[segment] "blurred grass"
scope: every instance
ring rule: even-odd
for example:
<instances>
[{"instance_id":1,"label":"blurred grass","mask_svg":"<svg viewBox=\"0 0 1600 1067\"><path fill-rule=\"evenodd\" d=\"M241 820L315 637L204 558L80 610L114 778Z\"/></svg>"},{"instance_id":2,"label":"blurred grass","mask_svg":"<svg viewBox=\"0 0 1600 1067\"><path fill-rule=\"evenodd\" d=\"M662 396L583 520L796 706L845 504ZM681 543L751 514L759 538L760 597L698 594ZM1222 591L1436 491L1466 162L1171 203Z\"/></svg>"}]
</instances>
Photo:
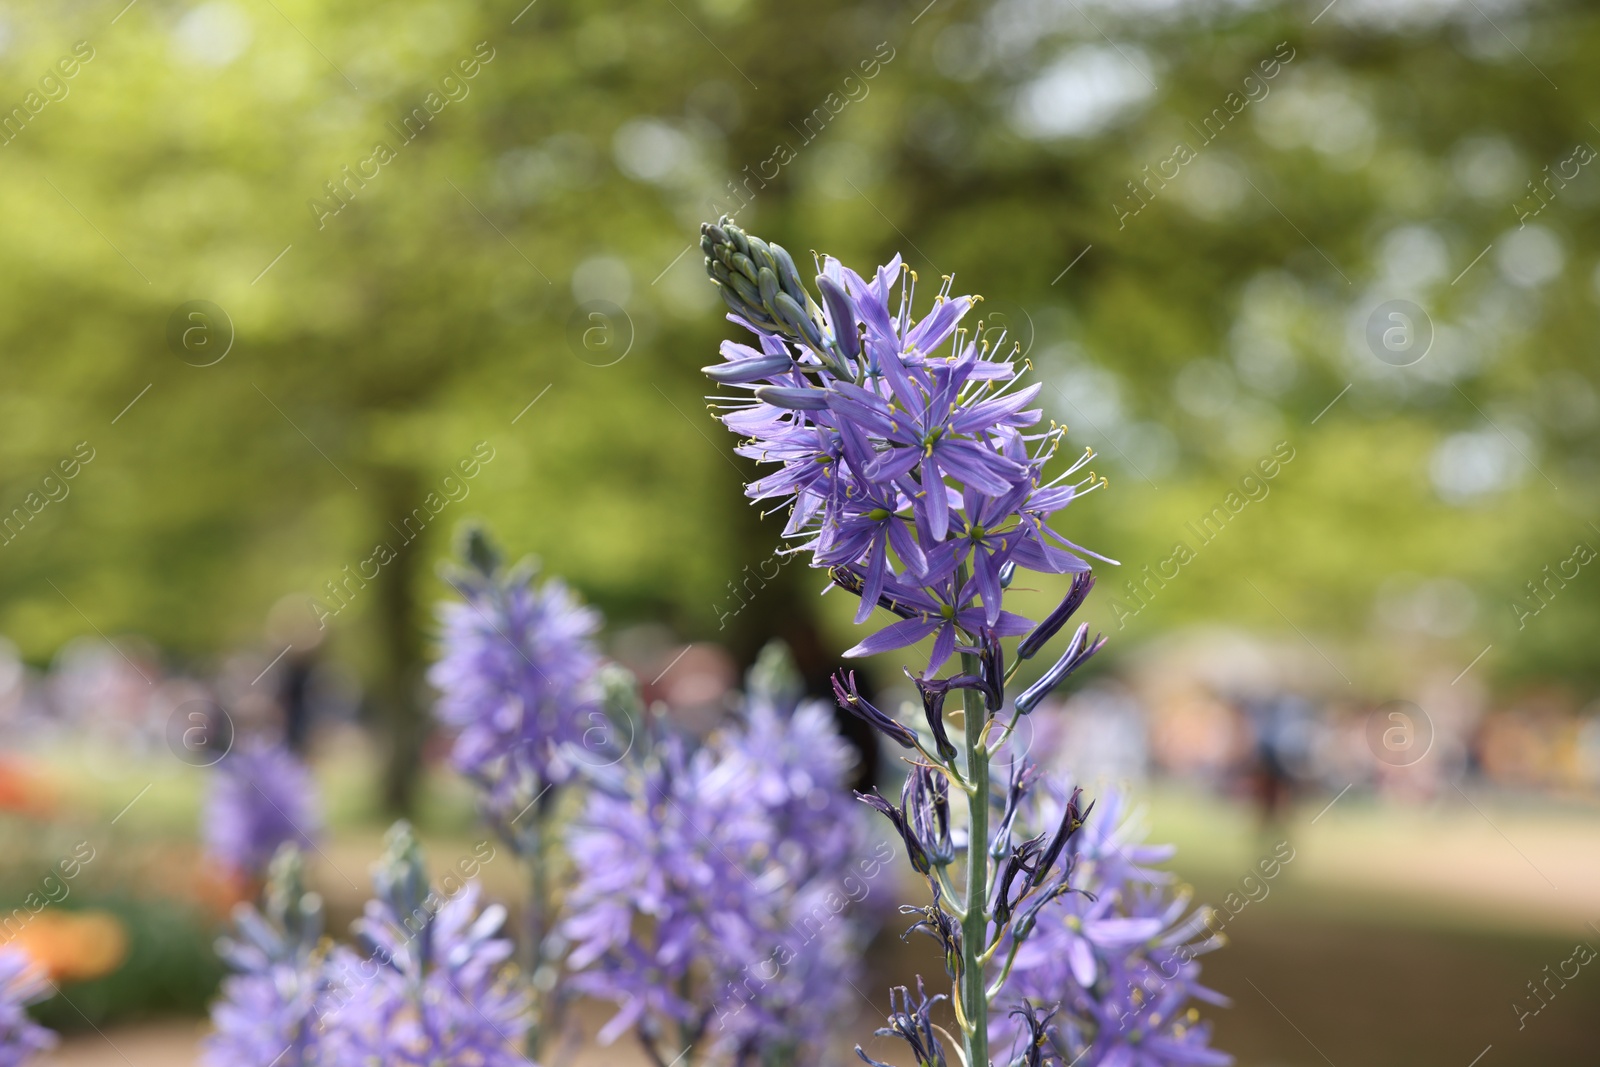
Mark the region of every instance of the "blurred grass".
<instances>
[{"instance_id":1,"label":"blurred grass","mask_svg":"<svg viewBox=\"0 0 1600 1067\"><path fill-rule=\"evenodd\" d=\"M208 768L190 766L162 752L140 758L97 750L91 742L50 747L32 756L30 766L52 792L65 799L63 815L100 823L115 819L122 832L196 839L209 775ZM366 734L353 729L332 732L313 768L326 825L334 829L387 826L387 819L378 800L382 758ZM420 780L416 820L420 830L437 833L464 832L477 823L472 790L458 775L436 767L424 772Z\"/></svg>"}]
</instances>

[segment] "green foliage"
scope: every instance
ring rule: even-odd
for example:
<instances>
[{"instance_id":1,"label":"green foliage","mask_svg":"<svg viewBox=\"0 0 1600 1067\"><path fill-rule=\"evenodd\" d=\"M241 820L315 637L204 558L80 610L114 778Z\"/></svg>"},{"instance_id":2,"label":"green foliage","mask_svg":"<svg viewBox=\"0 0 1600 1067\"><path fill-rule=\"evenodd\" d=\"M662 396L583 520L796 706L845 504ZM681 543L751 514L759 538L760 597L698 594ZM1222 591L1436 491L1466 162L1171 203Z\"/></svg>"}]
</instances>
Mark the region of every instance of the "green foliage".
<instances>
[{"instance_id":1,"label":"green foliage","mask_svg":"<svg viewBox=\"0 0 1600 1067\"><path fill-rule=\"evenodd\" d=\"M51 1028L68 1034L137 1020L200 1015L215 993L225 971L212 946L219 929L200 921L192 905L173 900L118 895L99 897L88 896L63 908L68 911L91 906L117 918L127 935L127 955L116 969L102 977L63 984L61 992L33 1008L34 1017Z\"/></svg>"},{"instance_id":2,"label":"green foliage","mask_svg":"<svg viewBox=\"0 0 1600 1067\"><path fill-rule=\"evenodd\" d=\"M1502 265L1526 182L1588 139L1598 16L1579 5L1543 4L1500 16L1514 49L1466 13L1397 30L1337 9L1310 25L1302 5L1187 5L1159 17L1093 5L1094 29L1068 5L867 4L480 2L206 4L146 1L124 12L75 4L30 11L5 46L5 100L20 100L43 71L86 39L95 54L0 153L0 199L9 221L0 298L0 507L16 506L82 441L95 458L0 551L0 628L37 660L80 632L142 633L189 657L255 640L267 608L286 594L312 597L387 541L399 548L399 600L362 588L332 622L346 655L377 676L418 654L381 625L397 610L418 630L439 587L432 569L457 521L481 515L514 556L532 550L618 619L665 618L688 635L713 636L724 584L777 545L778 519L759 520L737 494L748 467L704 413L699 372L728 330L692 245L699 221L731 206L730 179L754 194L738 221L797 253L824 248L862 266L900 249L930 290L951 270L1029 343L1049 412L1100 453L1114 484L1073 511L1071 536L1135 567L1151 562L1281 440L1299 457L1136 620L1141 633L1208 617L1269 629L1295 623L1351 642L1375 637L1374 595L1396 573L1461 579L1477 594L1477 619L1433 650L1451 663L1502 636L1491 670L1592 677L1597 600L1576 590L1512 639L1510 597L1588 530L1595 460L1591 269L1597 254L1595 175L1574 179L1535 223L1559 244L1563 268L1542 285L1514 285ZM1013 119L1040 76L1088 54L1145 95L1086 136L1029 137ZM1449 504L1429 476L1447 437L1506 429L1527 453L1498 489ZM1424 303L1440 334L1425 361L1404 370L1379 364L1360 339L1367 310L1401 295ZM1281 47L1295 57L1131 218L1131 191ZM199 298L226 309L236 337L221 363L191 367L167 347L168 316ZM815 576L790 575L737 620L746 653L814 609ZM592 297L624 305L633 348L615 364L578 344ZM408 547L396 529L450 477L465 488ZM394 131L413 114L452 72L463 86L409 143ZM1406 237L1441 264L1404 285ZM470 480L457 467L482 441L495 456ZM338 211L325 182L346 182ZM780 143L793 159L768 175Z\"/></svg>"}]
</instances>

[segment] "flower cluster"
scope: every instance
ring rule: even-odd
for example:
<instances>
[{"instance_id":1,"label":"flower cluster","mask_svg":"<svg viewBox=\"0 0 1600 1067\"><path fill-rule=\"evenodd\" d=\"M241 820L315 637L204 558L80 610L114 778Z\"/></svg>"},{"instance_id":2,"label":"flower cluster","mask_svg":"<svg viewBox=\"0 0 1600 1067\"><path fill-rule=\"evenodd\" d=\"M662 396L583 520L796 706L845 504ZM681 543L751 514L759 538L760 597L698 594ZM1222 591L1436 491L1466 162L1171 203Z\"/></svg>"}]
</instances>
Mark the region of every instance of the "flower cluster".
<instances>
[{"instance_id":1,"label":"flower cluster","mask_svg":"<svg viewBox=\"0 0 1600 1067\"><path fill-rule=\"evenodd\" d=\"M455 760L483 789L485 812L526 863L530 878L522 975L506 966L514 947L498 934L506 915L498 905L481 909L475 883L444 902L426 890L420 858L408 828L397 826L376 875L377 894L356 926L358 948L329 946L321 937L320 904L301 885L298 851L286 844L260 907L238 909L238 936L221 947L234 970L214 1011L206 1067L369 1067L374 1064L509 1066L566 1036L561 1011L574 994L587 992L619 1003L607 1040L632 1028L661 1063L674 1062L687 1044L735 1064L789 1067L818 1062L858 964L865 923L856 909L887 856L864 860L865 823L846 787L855 760L826 705L804 702L798 675L781 649L768 649L751 673L748 699L737 724L696 746L642 711L632 677L601 662L590 639L599 622L556 582L533 585L531 568L504 571L481 531L466 540L467 568L452 576L465 601L445 608L444 658L434 669L442 720L456 730ZM547 845L567 807L538 799L580 788L589 794L584 816L568 839L578 883L558 892ZM239 824L236 797L225 793L211 823ZM230 781L253 782L254 762L229 762ZM229 843L260 835L217 834Z\"/></svg>"},{"instance_id":2,"label":"flower cluster","mask_svg":"<svg viewBox=\"0 0 1600 1067\"><path fill-rule=\"evenodd\" d=\"M793 503L785 534L802 538L815 566L831 568L834 582L860 596L859 624L881 606L898 618L851 649L847 656L894 650L933 636L929 675L949 660L961 635L1018 636L1032 628L1028 621L1003 609L1003 587L1015 566L1052 574L1087 572L1083 551L1049 527L1048 519L1096 484L1091 476L1072 482L1089 453L1048 481L1042 473L1065 432L1057 426L1030 435L1041 414L1028 408L1040 386L1018 387L1017 368L959 325L976 298L951 295L947 278L929 316L913 324L914 278L896 257L869 282L830 256L816 279L823 305L808 295L787 252L728 225L704 227L702 249L735 321L755 333L759 348L726 340L721 349L725 362L705 369L719 384L750 388L750 397L733 400L721 420L743 439L739 453L782 468L749 485L752 499L789 498ZM898 286L899 307L889 306Z\"/></svg>"},{"instance_id":3,"label":"flower cluster","mask_svg":"<svg viewBox=\"0 0 1600 1067\"><path fill-rule=\"evenodd\" d=\"M1006 995L1016 1008L990 1018L991 1047L1011 1055L1000 1062L1025 1061L1029 1047L1038 1041L1061 1062L1110 1067L1224 1067L1232 1058L1208 1047L1209 1028L1188 1003L1193 998L1220 1005L1225 999L1197 983L1200 966L1194 957L1219 947L1222 939L1209 931L1209 909L1189 909L1190 892L1170 887L1170 875L1150 867L1171 857L1171 847L1147 845L1134 819L1124 817L1122 795L1112 791L1097 799L1098 813L1069 844L1074 892L1053 900L1037 913L1032 931L1006 966ZM1037 790L1013 831L1018 836L1054 823L1071 798L1049 788ZM1029 1008L1051 1004L1056 1014L1037 1031L1030 1023Z\"/></svg>"},{"instance_id":4,"label":"flower cluster","mask_svg":"<svg viewBox=\"0 0 1600 1067\"><path fill-rule=\"evenodd\" d=\"M497 935L506 913L498 906L478 909L479 889L475 881L439 905L428 893L421 857L409 827L402 823L390 831L387 853L375 872L377 895L355 926L360 950L342 946L329 949L321 938L321 901L303 889L298 852L287 845L276 861L262 909L243 904L237 912L238 937L223 942L220 951L237 973L227 979L211 1016L216 1031L205 1041L205 1067L370 1067L375 1064L421 1067L449 1064L507 1067L528 1064L516 1047L530 1024L525 997L508 960L512 944Z\"/></svg>"},{"instance_id":5,"label":"flower cluster","mask_svg":"<svg viewBox=\"0 0 1600 1067\"><path fill-rule=\"evenodd\" d=\"M252 740L241 744L218 763L204 819L203 836L208 854L225 869L244 878L259 878L282 844L289 842L309 848L321 825L316 791L307 768L285 747Z\"/></svg>"},{"instance_id":6,"label":"flower cluster","mask_svg":"<svg viewBox=\"0 0 1600 1067\"><path fill-rule=\"evenodd\" d=\"M273 860L262 907L242 904L235 910L237 936L219 941L219 952L235 973L223 981L222 995L212 1009L214 1032L205 1039L202 1061L205 1067L245 1067L275 1063L287 1067L308 1067L325 1062L318 1021L327 984L324 973L325 954L321 945L322 909L319 897L304 890L302 862L297 848L286 843Z\"/></svg>"},{"instance_id":7,"label":"flower cluster","mask_svg":"<svg viewBox=\"0 0 1600 1067\"><path fill-rule=\"evenodd\" d=\"M391 830L385 856L375 870L376 899L369 902L355 929L362 951L340 946L333 951L329 967L340 976L327 995L336 1005L330 1013L327 1041L331 1064L341 1067L375 1064L400 1067L434 1067L439 1064L473 1064L482 1067L510 1067L527 1064L518 1047L531 1022L525 991L509 963L513 944L498 935L507 915L499 904L479 909L480 886L473 881L437 908L432 905L420 851L409 827L402 823Z\"/></svg>"},{"instance_id":8,"label":"flower cluster","mask_svg":"<svg viewBox=\"0 0 1600 1067\"><path fill-rule=\"evenodd\" d=\"M577 989L621 1005L601 1036L608 1043L633 1027L662 1063L702 1044L735 1063L804 1064L818 1061L829 1029L849 994L861 929L847 910L866 896L875 865L857 864L863 829L845 788L854 755L840 739L827 706L803 702L781 655L771 648L753 672L741 723L694 749L679 736L654 737L642 756L597 778L586 811L570 833L570 849L580 875L565 929L576 944L571 958Z\"/></svg>"},{"instance_id":9,"label":"flower cluster","mask_svg":"<svg viewBox=\"0 0 1600 1067\"><path fill-rule=\"evenodd\" d=\"M597 713L589 687L600 661L592 639L600 623L598 613L581 605L558 579L535 583L536 567L529 561L507 570L480 529L467 531L466 565L446 575L464 600L441 606L441 657L429 671L429 681L441 694L435 714L455 735L452 757L456 768L481 786L489 817L503 824L517 816L552 784L569 778L572 761L564 756L566 745L581 744Z\"/></svg>"},{"instance_id":10,"label":"flower cluster","mask_svg":"<svg viewBox=\"0 0 1600 1067\"><path fill-rule=\"evenodd\" d=\"M430 669L429 680L440 692L435 718L454 734L453 763L478 786L481 808L489 822L525 865L529 880L523 920L521 962L533 985L529 1045L532 1054L564 1035L567 991L556 983L567 945L555 931L560 888L552 874L561 870L549 851L565 787L576 783L574 769L610 760L616 739L606 712L606 672L593 639L601 619L554 578L537 584L531 560L506 570L485 529L468 525L462 539L463 563L444 574L464 600L442 605L441 659Z\"/></svg>"},{"instance_id":11,"label":"flower cluster","mask_svg":"<svg viewBox=\"0 0 1600 1067\"><path fill-rule=\"evenodd\" d=\"M48 995L50 988L42 969L23 951L14 947L0 947L0 1067L23 1067L36 1053L54 1046L56 1036L49 1030L33 1022L26 1013L27 1005Z\"/></svg>"},{"instance_id":12,"label":"flower cluster","mask_svg":"<svg viewBox=\"0 0 1600 1067\"><path fill-rule=\"evenodd\" d=\"M1013 359L960 325L976 298L953 296L946 277L926 318L914 321L915 278L896 257L869 281L829 257L819 259L813 300L788 253L724 221L701 228L706 267L730 309L729 319L755 334L755 345L723 342L724 362L704 369L716 383L748 391L723 400L722 422L742 437L741 455L780 467L746 487L750 498L787 500L791 509L785 532L836 585L861 599L855 621L867 624L881 607L889 621L845 653L863 657L930 640L928 666L911 676L921 695L925 732L878 709L862 696L852 672L835 679L837 702L913 754L898 806L875 793L861 798L889 818L929 890L930 904L905 908L941 946L965 1063L988 1065L990 1039L1012 1039L1015 1064L1042 1065L1067 1048L1101 1048L1097 1063L1126 1067L1161 1062L1166 1051L1203 1045L1204 1030L1117 1042L1102 1023L1082 1023L1106 997L1075 997L1077 979L1125 983L1146 1017L1140 1036L1166 1026L1187 989L1168 982L1154 1011L1131 989L1145 977L1127 954L1113 967L1109 956L1155 940L1190 936L1156 896L1099 895L1085 910L1075 871L1083 858L1074 840L1090 815L1076 791L1058 798L1048 822L1021 830L1041 805L1037 770L1019 758L1004 789L991 788L990 765L1022 718L1103 646L1080 624L1050 666L1013 697L1006 690L1018 672L1056 638L1093 588L1087 552L1055 532L1051 519L1103 480L1077 476L1092 455L1087 451L1054 477L1045 475L1066 431L1029 408L1040 387L1020 387ZM919 983L917 999L900 989L887 1032L905 1039L922 1066L947 1062L929 1013L941 997L927 997ZM1037 624L1005 609L1006 591L1019 569L1073 578L1061 603ZM963 732L956 743L946 721L946 700L960 689ZM965 833L953 827L952 796L966 804ZM1016 1014L995 1020L990 1008L1009 1004ZM959 654L957 673L938 673ZM1108 954L1103 976L1094 952ZM1048 970L1065 958L1073 970Z\"/></svg>"}]
</instances>

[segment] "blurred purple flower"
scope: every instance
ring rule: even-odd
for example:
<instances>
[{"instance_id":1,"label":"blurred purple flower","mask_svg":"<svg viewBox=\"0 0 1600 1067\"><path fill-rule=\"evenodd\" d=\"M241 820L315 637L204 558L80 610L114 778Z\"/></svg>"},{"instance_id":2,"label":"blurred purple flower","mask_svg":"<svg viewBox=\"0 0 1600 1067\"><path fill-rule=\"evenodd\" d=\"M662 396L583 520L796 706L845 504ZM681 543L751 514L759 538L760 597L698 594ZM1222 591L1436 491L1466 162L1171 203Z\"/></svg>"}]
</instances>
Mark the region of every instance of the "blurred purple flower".
<instances>
[{"instance_id":1,"label":"blurred purple flower","mask_svg":"<svg viewBox=\"0 0 1600 1067\"><path fill-rule=\"evenodd\" d=\"M303 969L287 963L275 963L256 973L231 975L224 980L219 1000L213 1006L211 1016L214 1032L205 1039L202 1060L205 1067L312 1067L323 1062L319 1055L320 1039L315 1027L321 976L319 969Z\"/></svg>"},{"instance_id":2,"label":"blurred purple flower","mask_svg":"<svg viewBox=\"0 0 1600 1067\"><path fill-rule=\"evenodd\" d=\"M535 582L535 567L529 562L505 572L481 532L469 531L468 566L451 573L450 580L464 600L440 607L442 655L427 676L440 695L436 708L437 719L456 733L452 757L455 767L482 786L490 814L501 819L512 818L551 784L565 780L573 769L561 753L565 744L581 744L600 718L592 682L601 661L592 639L600 624L598 612L586 607L557 579Z\"/></svg>"},{"instance_id":3,"label":"blurred purple flower","mask_svg":"<svg viewBox=\"0 0 1600 1067\"><path fill-rule=\"evenodd\" d=\"M529 1064L518 1050L531 1022L526 991L509 962L514 947L498 934L507 916L503 906L478 907L482 889L475 880L441 904L429 893L419 851L409 829L403 822L390 831L388 852L374 875L379 897L369 902L355 928L362 951L340 946L330 954L324 1044L327 1067L434 1067L445 1064L503 1067Z\"/></svg>"},{"instance_id":4,"label":"blurred purple flower","mask_svg":"<svg viewBox=\"0 0 1600 1067\"><path fill-rule=\"evenodd\" d=\"M53 1047L56 1040L53 1032L33 1022L26 1012L27 1005L48 996L51 990L43 970L20 948L0 946L0 1067L23 1067L37 1052Z\"/></svg>"},{"instance_id":5,"label":"blurred purple flower","mask_svg":"<svg viewBox=\"0 0 1600 1067\"><path fill-rule=\"evenodd\" d=\"M851 993L863 933L847 909L869 891L865 880L853 876L864 842L863 824L845 786L854 757L837 733L831 712L820 703L797 703L771 654L758 665L742 720L693 751L677 736L664 737L610 780L600 780L568 842L579 877L564 930L576 943L570 960L577 989L621 1006L600 1036L609 1043L635 1026L671 1060L687 1046L703 1042L738 1062L816 1063Z\"/></svg>"},{"instance_id":6,"label":"blurred purple flower","mask_svg":"<svg viewBox=\"0 0 1600 1067\"><path fill-rule=\"evenodd\" d=\"M236 911L236 935L219 943L219 951L234 969L212 1010L213 1032L205 1041L203 1063L207 1067L432 1067L442 1064L506 1067L528 1063L516 1049L529 1024L526 996L508 961L511 943L496 936L506 914L498 905L479 910L479 885L471 881L452 898L442 901L428 891L420 856L408 827L401 823L389 833L389 849L376 876L379 898L369 902L355 929L363 951L324 943L320 899L303 889L298 853L286 847L275 860L261 909L245 904Z\"/></svg>"},{"instance_id":7,"label":"blurred purple flower","mask_svg":"<svg viewBox=\"0 0 1600 1067\"><path fill-rule=\"evenodd\" d=\"M202 834L208 855L223 866L248 878L262 874L280 846L288 841L309 849L321 827L316 788L306 767L285 747L259 742L242 743L217 764L208 803L203 816Z\"/></svg>"},{"instance_id":8,"label":"blurred purple flower","mask_svg":"<svg viewBox=\"0 0 1600 1067\"><path fill-rule=\"evenodd\" d=\"M219 941L219 953L235 973L224 980L220 996L210 1011L214 1031L203 1041L203 1067L310 1067L323 1063L319 1018L326 986L320 897L304 891L299 853L292 845L281 848L273 861L261 908L245 904L235 910L236 935Z\"/></svg>"}]
</instances>

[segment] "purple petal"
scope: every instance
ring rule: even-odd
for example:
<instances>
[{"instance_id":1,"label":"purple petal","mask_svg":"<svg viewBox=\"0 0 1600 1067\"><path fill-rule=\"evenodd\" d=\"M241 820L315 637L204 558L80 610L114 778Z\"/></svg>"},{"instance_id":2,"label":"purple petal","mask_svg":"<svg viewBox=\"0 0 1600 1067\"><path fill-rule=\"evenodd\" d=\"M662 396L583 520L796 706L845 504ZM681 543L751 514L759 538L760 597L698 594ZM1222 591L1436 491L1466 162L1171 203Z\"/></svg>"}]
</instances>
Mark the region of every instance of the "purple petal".
<instances>
[{"instance_id":1,"label":"purple petal","mask_svg":"<svg viewBox=\"0 0 1600 1067\"><path fill-rule=\"evenodd\" d=\"M1089 942L1081 936L1073 936L1067 947L1067 955L1070 968L1074 978L1085 989L1092 988L1097 971L1096 962Z\"/></svg>"},{"instance_id":2,"label":"purple petal","mask_svg":"<svg viewBox=\"0 0 1600 1067\"><path fill-rule=\"evenodd\" d=\"M956 637L956 626L944 624L940 626L931 652L929 665L926 673L931 675L938 671L949 659L954 652Z\"/></svg>"},{"instance_id":3,"label":"purple petal","mask_svg":"<svg viewBox=\"0 0 1600 1067\"><path fill-rule=\"evenodd\" d=\"M1091 921L1085 924L1085 936L1098 945L1109 948L1126 946L1149 940L1161 931L1161 921L1154 918L1108 918Z\"/></svg>"},{"instance_id":4,"label":"purple petal","mask_svg":"<svg viewBox=\"0 0 1600 1067\"><path fill-rule=\"evenodd\" d=\"M992 495L1000 495L1010 491L1016 481L1026 473L1024 469L995 452L969 441L946 438L934 445L934 454L942 468L961 481Z\"/></svg>"},{"instance_id":5,"label":"purple petal","mask_svg":"<svg viewBox=\"0 0 1600 1067\"><path fill-rule=\"evenodd\" d=\"M876 608L887 576L886 541L881 538L874 542L870 561L867 569L861 601L854 621L858 624L864 623Z\"/></svg>"},{"instance_id":6,"label":"purple petal","mask_svg":"<svg viewBox=\"0 0 1600 1067\"><path fill-rule=\"evenodd\" d=\"M900 478L917 465L920 455L919 449L904 447L890 449L884 453L872 464L867 476L874 481L889 481Z\"/></svg>"},{"instance_id":7,"label":"purple petal","mask_svg":"<svg viewBox=\"0 0 1600 1067\"><path fill-rule=\"evenodd\" d=\"M928 566L927 558L905 522L897 517L887 520L889 541L902 562L915 573L920 576L926 573Z\"/></svg>"},{"instance_id":8,"label":"purple petal","mask_svg":"<svg viewBox=\"0 0 1600 1067\"><path fill-rule=\"evenodd\" d=\"M941 619L912 618L898 621L870 636L842 654L851 658L868 656L909 646L923 639L944 623Z\"/></svg>"},{"instance_id":9,"label":"purple petal","mask_svg":"<svg viewBox=\"0 0 1600 1067\"><path fill-rule=\"evenodd\" d=\"M949 529L949 510L945 487L933 454L922 457L921 470L921 484L924 491L923 504L931 535L935 541L944 541Z\"/></svg>"},{"instance_id":10,"label":"purple petal","mask_svg":"<svg viewBox=\"0 0 1600 1067\"><path fill-rule=\"evenodd\" d=\"M1234 1061L1230 1055L1203 1045L1174 1040L1153 1035L1145 1041L1145 1047L1171 1064L1190 1064L1202 1067L1229 1067Z\"/></svg>"},{"instance_id":11,"label":"purple petal","mask_svg":"<svg viewBox=\"0 0 1600 1067\"><path fill-rule=\"evenodd\" d=\"M951 420L952 427L963 433L973 433L988 429L1009 419L1034 399L1042 388L1041 384L1035 384L1005 396L984 400L965 408Z\"/></svg>"},{"instance_id":12,"label":"purple petal","mask_svg":"<svg viewBox=\"0 0 1600 1067\"><path fill-rule=\"evenodd\" d=\"M977 580L979 593L982 599L985 613L985 624L991 627L998 621L1002 600L1002 592L999 576L999 568L992 555L979 549L974 551L973 577Z\"/></svg>"},{"instance_id":13,"label":"purple petal","mask_svg":"<svg viewBox=\"0 0 1600 1067\"><path fill-rule=\"evenodd\" d=\"M972 305L971 297L963 297L939 301L932 312L910 331L904 341L905 347L925 353L932 352L940 347Z\"/></svg>"}]
</instances>

